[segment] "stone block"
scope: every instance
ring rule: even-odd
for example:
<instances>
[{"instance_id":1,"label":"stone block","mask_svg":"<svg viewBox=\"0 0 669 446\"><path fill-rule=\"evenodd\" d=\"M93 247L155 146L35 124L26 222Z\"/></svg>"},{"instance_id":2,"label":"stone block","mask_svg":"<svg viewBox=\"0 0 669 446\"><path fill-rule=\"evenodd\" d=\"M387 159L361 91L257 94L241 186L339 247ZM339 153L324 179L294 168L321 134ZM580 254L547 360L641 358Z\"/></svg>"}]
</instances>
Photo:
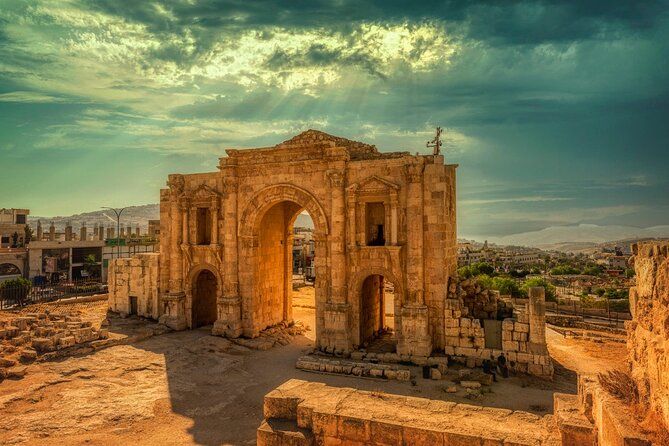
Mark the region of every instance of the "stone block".
<instances>
[{"instance_id":1,"label":"stone block","mask_svg":"<svg viewBox=\"0 0 669 446\"><path fill-rule=\"evenodd\" d=\"M53 351L55 347L52 339L48 338L33 338L32 342L32 346L37 352L41 353L46 352Z\"/></svg>"}]
</instances>

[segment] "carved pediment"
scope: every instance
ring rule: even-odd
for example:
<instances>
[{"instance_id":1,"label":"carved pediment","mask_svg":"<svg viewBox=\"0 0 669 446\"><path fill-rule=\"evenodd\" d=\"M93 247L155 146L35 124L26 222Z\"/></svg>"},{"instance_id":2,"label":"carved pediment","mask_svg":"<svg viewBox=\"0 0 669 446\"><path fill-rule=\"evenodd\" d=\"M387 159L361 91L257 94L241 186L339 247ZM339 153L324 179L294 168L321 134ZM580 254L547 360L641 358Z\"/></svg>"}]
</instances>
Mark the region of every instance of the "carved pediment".
<instances>
[{"instance_id":1,"label":"carved pediment","mask_svg":"<svg viewBox=\"0 0 669 446\"><path fill-rule=\"evenodd\" d=\"M186 194L189 199L197 201L208 200L219 197L221 195L218 191L204 183L203 183L195 188L187 191Z\"/></svg>"},{"instance_id":2,"label":"carved pediment","mask_svg":"<svg viewBox=\"0 0 669 446\"><path fill-rule=\"evenodd\" d=\"M374 175L352 185L347 188L351 191L355 191L359 193L391 193L399 190L400 186L376 175Z\"/></svg>"}]
</instances>

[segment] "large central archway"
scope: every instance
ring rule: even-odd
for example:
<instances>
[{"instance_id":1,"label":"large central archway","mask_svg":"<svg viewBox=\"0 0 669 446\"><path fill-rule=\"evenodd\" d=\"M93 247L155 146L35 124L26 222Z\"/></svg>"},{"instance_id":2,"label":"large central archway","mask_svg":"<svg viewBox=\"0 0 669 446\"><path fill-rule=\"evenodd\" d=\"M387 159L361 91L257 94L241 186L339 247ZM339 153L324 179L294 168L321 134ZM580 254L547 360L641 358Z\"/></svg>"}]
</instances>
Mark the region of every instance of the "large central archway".
<instances>
[{"instance_id":1,"label":"large central archway","mask_svg":"<svg viewBox=\"0 0 669 446\"><path fill-rule=\"evenodd\" d=\"M315 258L314 263L315 280L316 330L317 339L323 323L322 308L326 301L329 282L326 269L326 240L328 228L325 213L315 197L308 192L294 185L282 184L264 189L254 196L240 219L241 256L240 261L240 293L242 297L242 307L249 310L243 311L244 335L253 336L263 329L283 321L292 322L292 261L293 223L301 211L308 212L314 223Z\"/></svg>"}]
</instances>

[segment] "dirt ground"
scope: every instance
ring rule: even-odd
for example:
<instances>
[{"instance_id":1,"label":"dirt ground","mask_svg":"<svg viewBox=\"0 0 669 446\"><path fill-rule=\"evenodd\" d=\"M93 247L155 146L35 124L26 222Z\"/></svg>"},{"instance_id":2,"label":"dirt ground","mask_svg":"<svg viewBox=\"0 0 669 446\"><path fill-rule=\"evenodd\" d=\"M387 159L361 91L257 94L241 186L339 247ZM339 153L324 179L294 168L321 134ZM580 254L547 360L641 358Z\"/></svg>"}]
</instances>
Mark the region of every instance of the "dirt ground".
<instances>
[{"instance_id":1,"label":"dirt ground","mask_svg":"<svg viewBox=\"0 0 669 446\"><path fill-rule=\"evenodd\" d=\"M101 445L137 444L150 445L188 445L255 444L255 430L261 422L263 395L290 378L323 382L333 386L346 387L531 411L540 414L552 412L552 396L555 391L575 393L575 371L601 371L621 363L623 344L595 344L589 341L567 339L548 329L549 348L557 361L556 379L552 382L525 377L513 377L494 384L480 399L469 400L463 394L445 394L443 381L422 380L416 368L416 383L355 378L346 376L308 373L294 368L295 360L313 347L314 331L308 331L288 345L264 351L253 351L222 338L209 336L207 328L166 334L130 344L112 347L83 356L31 365L25 378L18 381L6 380L0 384L0 444ZM294 294L294 318L314 328L313 288L303 288ZM104 305L88 305L86 315L104 318Z\"/></svg>"}]
</instances>

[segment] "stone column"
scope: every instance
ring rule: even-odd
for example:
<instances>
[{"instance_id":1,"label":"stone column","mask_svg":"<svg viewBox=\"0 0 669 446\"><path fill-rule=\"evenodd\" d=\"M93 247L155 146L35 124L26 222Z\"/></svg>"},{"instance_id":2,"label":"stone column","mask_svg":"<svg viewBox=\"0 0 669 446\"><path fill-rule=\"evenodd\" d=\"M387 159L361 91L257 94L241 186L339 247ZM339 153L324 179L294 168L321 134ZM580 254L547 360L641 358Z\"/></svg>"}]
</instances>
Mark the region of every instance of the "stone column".
<instances>
[{"instance_id":1,"label":"stone column","mask_svg":"<svg viewBox=\"0 0 669 446\"><path fill-rule=\"evenodd\" d=\"M55 241L55 228L53 220L49 228L49 240L51 241Z\"/></svg>"},{"instance_id":2,"label":"stone column","mask_svg":"<svg viewBox=\"0 0 669 446\"><path fill-rule=\"evenodd\" d=\"M401 317L398 332L397 352L402 355L429 356L432 351L432 342L429 330L428 309L424 301L423 228L423 163L406 165L407 191L407 226L406 267L407 273L405 302L401 310Z\"/></svg>"},{"instance_id":3,"label":"stone column","mask_svg":"<svg viewBox=\"0 0 669 446\"><path fill-rule=\"evenodd\" d=\"M213 327L212 334L234 338L241 336L243 329L242 324L241 301L239 293L238 264L238 247L237 196L238 184L236 174L233 169L223 168L223 176L223 286L222 295L217 299L218 313L218 318ZM214 232L219 232L216 227Z\"/></svg>"},{"instance_id":4,"label":"stone column","mask_svg":"<svg viewBox=\"0 0 669 446\"><path fill-rule=\"evenodd\" d=\"M188 201L186 199L182 199L180 203L181 208L182 222L182 245L186 245L190 244L190 239L189 234L190 230L189 223L189 219L191 211Z\"/></svg>"},{"instance_id":5,"label":"stone column","mask_svg":"<svg viewBox=\"0 0 669 446\"><path fill-rule=\"evenodd\" d=\"M162 296L163 314L159 317L159 322L175 330L182 330L187 328L185 313L185 296L183 280L183 255L181 247L183 220L180 205L180 200L184 190L184 180L182 175L170 175L168 182L170 189L170 210L169 214L170 230L169 238L170 242L169 252L163 255L169 255L169 291Z\"/></svg>"},{"instance_id":6,"label":"stone column","mask_svg":"<svg viewBox=\"0 0 669 446\"><path fill-rule=\"evenodd\" d=\"M548 354L547 349L545 327L545 291L543 287L530 287L528 294L529 300L528 304L529 326L529 339L528 349L530 353L539 354Z\"/></svg>"},{"instance_id":7,"label":"stone column","mask_svg":"<svg viewBox=\"0 0 669 446\"><path fill-rule=\"evenodd\" d=\"M423 304L423 283L424 279L423 256L423 187L422 183L423 177L423 164L413 164L407 166L407 261L407 300L412 303Z\"/></svg>"},{"instance_id":8,"label":"stone column","mask_svg":"<svg viewBox=\"0 0 669 446\"><path fill-rule=\"evenodd\" d=\"M211 244L214 245L218 245L218 224L219 204L219 200L217 196L212 199L211 210L212 225Z\"/></svg>"},{"instance_id":9,"label":"stone column","mask_svg":"<svg viewBox=\"0 0 669 446\"><path fill-rule=\"evenodd\" d=\"M391 214L390 219L390 231L391 245L395 247L398 243L398 198L396 193L391 194L390 205Z\"/></svg>"},{"instance_id":10,"label":"stone column","mask_svg":"<svg viewBox=\"0 0 669 446\"><path fill-rule=\"evenodd\" d=\"M391 221L391 217L390 202L384 202L384 246L391 246L391 236L390 231Z\"/></svg>"},{"instance_id":11,"label":"stone column","mask_svg":"<svg viewBox=\"0 0 669 446\"><path fill-rule=\"evenodd\" d=\"M347 242L350 248L356 247L356 192L354 188L349 188L347 191L347 218L348 222L347 233Z\"/></svg>"},{"instance_id":12,"label":"stone column","mask_svg":"<svg viewBox=\"0 0 669 446\"><path fill-rule=\"evenodd\" d=\"M344 172L340 170L330 170L328 172L331 188L331 230L329 235L331 264L330 266L331 278L331 289L330 291L331 301L335 303L346 303L347 278L346 263L346 241L345 237L346 229L346 211L344 193Z\"/></svg>"}]
</instances>

